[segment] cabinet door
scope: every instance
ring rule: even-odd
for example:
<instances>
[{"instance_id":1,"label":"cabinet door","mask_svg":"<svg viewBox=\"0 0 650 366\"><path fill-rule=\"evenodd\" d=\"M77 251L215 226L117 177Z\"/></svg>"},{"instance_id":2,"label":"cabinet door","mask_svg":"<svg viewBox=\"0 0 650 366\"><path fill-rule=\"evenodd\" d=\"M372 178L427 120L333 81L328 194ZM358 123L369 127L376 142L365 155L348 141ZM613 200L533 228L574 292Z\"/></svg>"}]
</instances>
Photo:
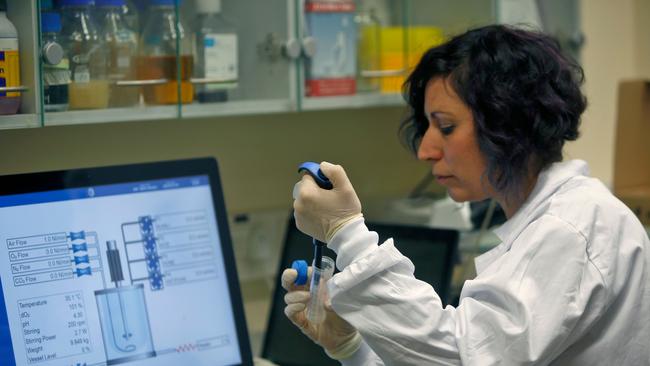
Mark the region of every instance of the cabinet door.
<instances>
[{"instance_id":1,"label":"cabinet door","mask_svg":"<svg viewBox=\"0 0 650 366\"><path fill-rule=\"evenodd\" d=\"M60 0L55 2L41 0L34 17L40 20L37 28L40 34L40 78L43 98L42 103L44 125L81 124L100 122L168 119L180 116L180 103L192 96L188 70L191 66L191 44L183 25L177 22L179 12L176 0L157 0L153 1L125 0L116 2L98 1L76 1Z\"/></svg>"},{"instance_id":2,"label":"cabinet door","mask_svg":"<svg viewBox=\"0 0 650 366\"><path fill-rule=\"evenodd\" d=\"M293 35L295 16L294 0L261 0L251 1L223 0L124 0L124 4L114 7L115 2L96 1L88 9L87 20L81 8L43 5L33 14L40 14L41 53L45 54L47 48L58 42L65 56L61 61L41 62L44 120L45 125L118 121L146 120L288 111L297 109L295 65L300 48ZM51 103L52 87L47 80L65 78L66 67L69 81L58 81L67 91L67 103ZM58 30L47 20L60 15L62 26Z\"/></svg>"},{"instance_id":3,"label":"cabinet door","mask_svg":"<svg viewBox=\"0 0 650 366\"><path fill-rule=\"evenodd\" d=\"M219 2L212 0L193 0L181 5L181 15L192 27L187 31L192 33L195 60L192 81L195 92L194 102L182 105L182 116L186 117L291 111L297 109L295 68L300 51L300 46L295 37L295 5L293 0L223 0Z\"/></svg>"}]
</instances>

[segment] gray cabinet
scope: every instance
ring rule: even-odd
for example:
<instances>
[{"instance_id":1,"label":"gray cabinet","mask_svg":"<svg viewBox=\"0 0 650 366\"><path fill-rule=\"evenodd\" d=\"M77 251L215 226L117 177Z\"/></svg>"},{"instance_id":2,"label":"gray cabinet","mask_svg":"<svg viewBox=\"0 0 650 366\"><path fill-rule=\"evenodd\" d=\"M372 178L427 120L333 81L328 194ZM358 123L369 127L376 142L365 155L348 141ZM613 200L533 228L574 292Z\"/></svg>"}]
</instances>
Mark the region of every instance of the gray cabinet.
<instances>
[{"instance_id":1,"label":"gray cabinet","mask_svg":"<svg viewBox=\"0 0 650 366\"><path fill-rule=\"evenodd\" d=\"M221 0L220 14L233 25L232 37L226 38L201 29L202 20L196 0L183 0L173 5L174 24L171 33L182 31L191 47L192 61L185 60L180 39L170 64L173 70L164 77L151 72L156 63L142 59L153 55L141 49L136 52L138 71L120 80L109 80L109 94L145 93L154 89L166 95L164 102L142 96L134 105L58 111L45 111L43 94L44 66L41 52L43 45L41 21L43 12L59 12L56 8L47 10L45 1L8 0L8 15L18 29L21 54L22 100L19 115L0 116L0 128L18 128L120 121L154 120L330 109L338 109L404 105L399 86L424 50L468 28L516 18L518 14L527 17L533 8L544 30L555 35L571 54L578 58L582 42L577 1L553 0L455 0L351 0L342 8L322 8L307 0ZM209 58L229 50L227 42L236 43L236 73L197 74L199 60L209 60L212 68L225 67ZM152 0L131 0L126 3L141 8L138 43L142 47L144 18L154 13L146 4ZM197 90L221 90L223 97L201 101L194 95ZM227 41L208 52L200 47L223 39ZM212 35L207 40L198 38L206 32ZM95 18L102 14L96 9L92 9Z\"/></svg>"}]
</instances>

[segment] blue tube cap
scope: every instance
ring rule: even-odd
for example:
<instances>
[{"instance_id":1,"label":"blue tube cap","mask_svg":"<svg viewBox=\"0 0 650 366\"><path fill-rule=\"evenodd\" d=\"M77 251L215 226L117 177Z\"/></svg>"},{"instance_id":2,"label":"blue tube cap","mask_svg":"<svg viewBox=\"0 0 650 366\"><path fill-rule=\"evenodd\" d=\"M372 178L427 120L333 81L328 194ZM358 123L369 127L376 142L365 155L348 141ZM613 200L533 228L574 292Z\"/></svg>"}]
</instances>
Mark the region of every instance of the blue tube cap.
<instances>
[{"instance_id":1,"label":"blue tube cap","mask_svg":"<svg viewBox=\"0 0 650 366\"><path fill-rule=\"evenodd\" d=\"M159 6L167 6L180 5L181 0L151 0L150 3L150 5Z\"/></svg>"},{"instance_id":2,"label":"blue tube cap","mask_svg":"<svg viewBox=\"0 0 650 366\"><path fill-rule=\"evenodd\" d=\"M95 0L95 6L100 7L120 7L125 5L127 1L123 0Z\"/></svg>"},{"instance_id":3,"label":"blue tube cap","mask_svg":"<svg viewBox=\"0 0 650 366\"><path fill-rule=\"evenodd\" d=\"M304 260L295 260L292 264L292 268L296 270L298 274L298 275L294 283L297 285L304 285L307 283L308 273L308 265L306 261Z\"/></svg>"},{"instance_id":4,"label":"blue tube cap","mask_svg":"<svg viewBox=\"0 0 650 366\"><path fill-rule=\"evenodd\" d=\"M61 6L89 6L93 4L93 0L58 0L58 5Z\"/></svg>"},{"instance_id":5,"label":"blue tube cap","mask_svg":"<svg viewBox=\"0 0 650 366\"><path fill-rule=\"evenodd\" d=\"M42 12L41 15L41 24L43 33L57 33L61 31L62 27L61 22L61 18L59 14L54 12Z\"/></svg>"}]
</instances>

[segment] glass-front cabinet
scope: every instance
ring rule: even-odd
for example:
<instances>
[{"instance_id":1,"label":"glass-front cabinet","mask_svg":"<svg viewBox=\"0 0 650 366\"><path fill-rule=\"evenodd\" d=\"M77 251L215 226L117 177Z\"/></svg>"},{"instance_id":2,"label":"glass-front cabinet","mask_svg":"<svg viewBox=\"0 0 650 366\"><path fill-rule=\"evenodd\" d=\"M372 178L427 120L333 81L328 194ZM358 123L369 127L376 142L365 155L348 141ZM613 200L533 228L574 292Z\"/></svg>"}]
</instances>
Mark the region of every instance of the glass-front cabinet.
<instances>
[{"instance_id":1,"label":"glass-front cabinet","mask_svg":"<svg viewBox=\"0 0 650 366\"><path fill-rule=\"evenodd\" d=\"M65 124L202 117L341 108L356 108L404 104L400 89L403 81L425 50L470 27L497 22L527 22L552 32L577 56L581 39L576 1L552 0L458 0L454 1L432 0L29 0L0 0L1 43L0 108L0 128L33 127Z\"/></svg>"}]
</instances>

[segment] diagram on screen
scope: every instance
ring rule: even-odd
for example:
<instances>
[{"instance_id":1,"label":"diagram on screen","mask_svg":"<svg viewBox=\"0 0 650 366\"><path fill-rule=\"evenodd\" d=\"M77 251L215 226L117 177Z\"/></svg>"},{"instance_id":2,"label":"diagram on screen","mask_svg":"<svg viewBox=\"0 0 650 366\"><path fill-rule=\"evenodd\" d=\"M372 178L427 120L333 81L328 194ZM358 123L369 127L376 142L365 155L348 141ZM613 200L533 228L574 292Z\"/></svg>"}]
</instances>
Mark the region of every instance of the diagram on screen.
<instances>
[{"instance_id":1,"label":"diagram on screen","mask_svg":"<svg viewBox=\"0 0 650 366\"><path fill-rule=\"evenodd\" d=\"M64 280L93 280L97 282L94 293L107 365L124 363L174 352L205 350L229 344L230 340L227 335L197 340L166 349L155 349L146 297L171 287L212 279L218 276L214 245L206 212L199 210L143 216L121 224L121 238L101 238L96 231L65 231L7 239L14 287L29 286ZM18 301L27 355L29 363L63 358L93 352L87 315L91 309L86 306L81 290ZM60 315L56 321L51 319L52 308Z\"/></svg>"}]
</instances>

